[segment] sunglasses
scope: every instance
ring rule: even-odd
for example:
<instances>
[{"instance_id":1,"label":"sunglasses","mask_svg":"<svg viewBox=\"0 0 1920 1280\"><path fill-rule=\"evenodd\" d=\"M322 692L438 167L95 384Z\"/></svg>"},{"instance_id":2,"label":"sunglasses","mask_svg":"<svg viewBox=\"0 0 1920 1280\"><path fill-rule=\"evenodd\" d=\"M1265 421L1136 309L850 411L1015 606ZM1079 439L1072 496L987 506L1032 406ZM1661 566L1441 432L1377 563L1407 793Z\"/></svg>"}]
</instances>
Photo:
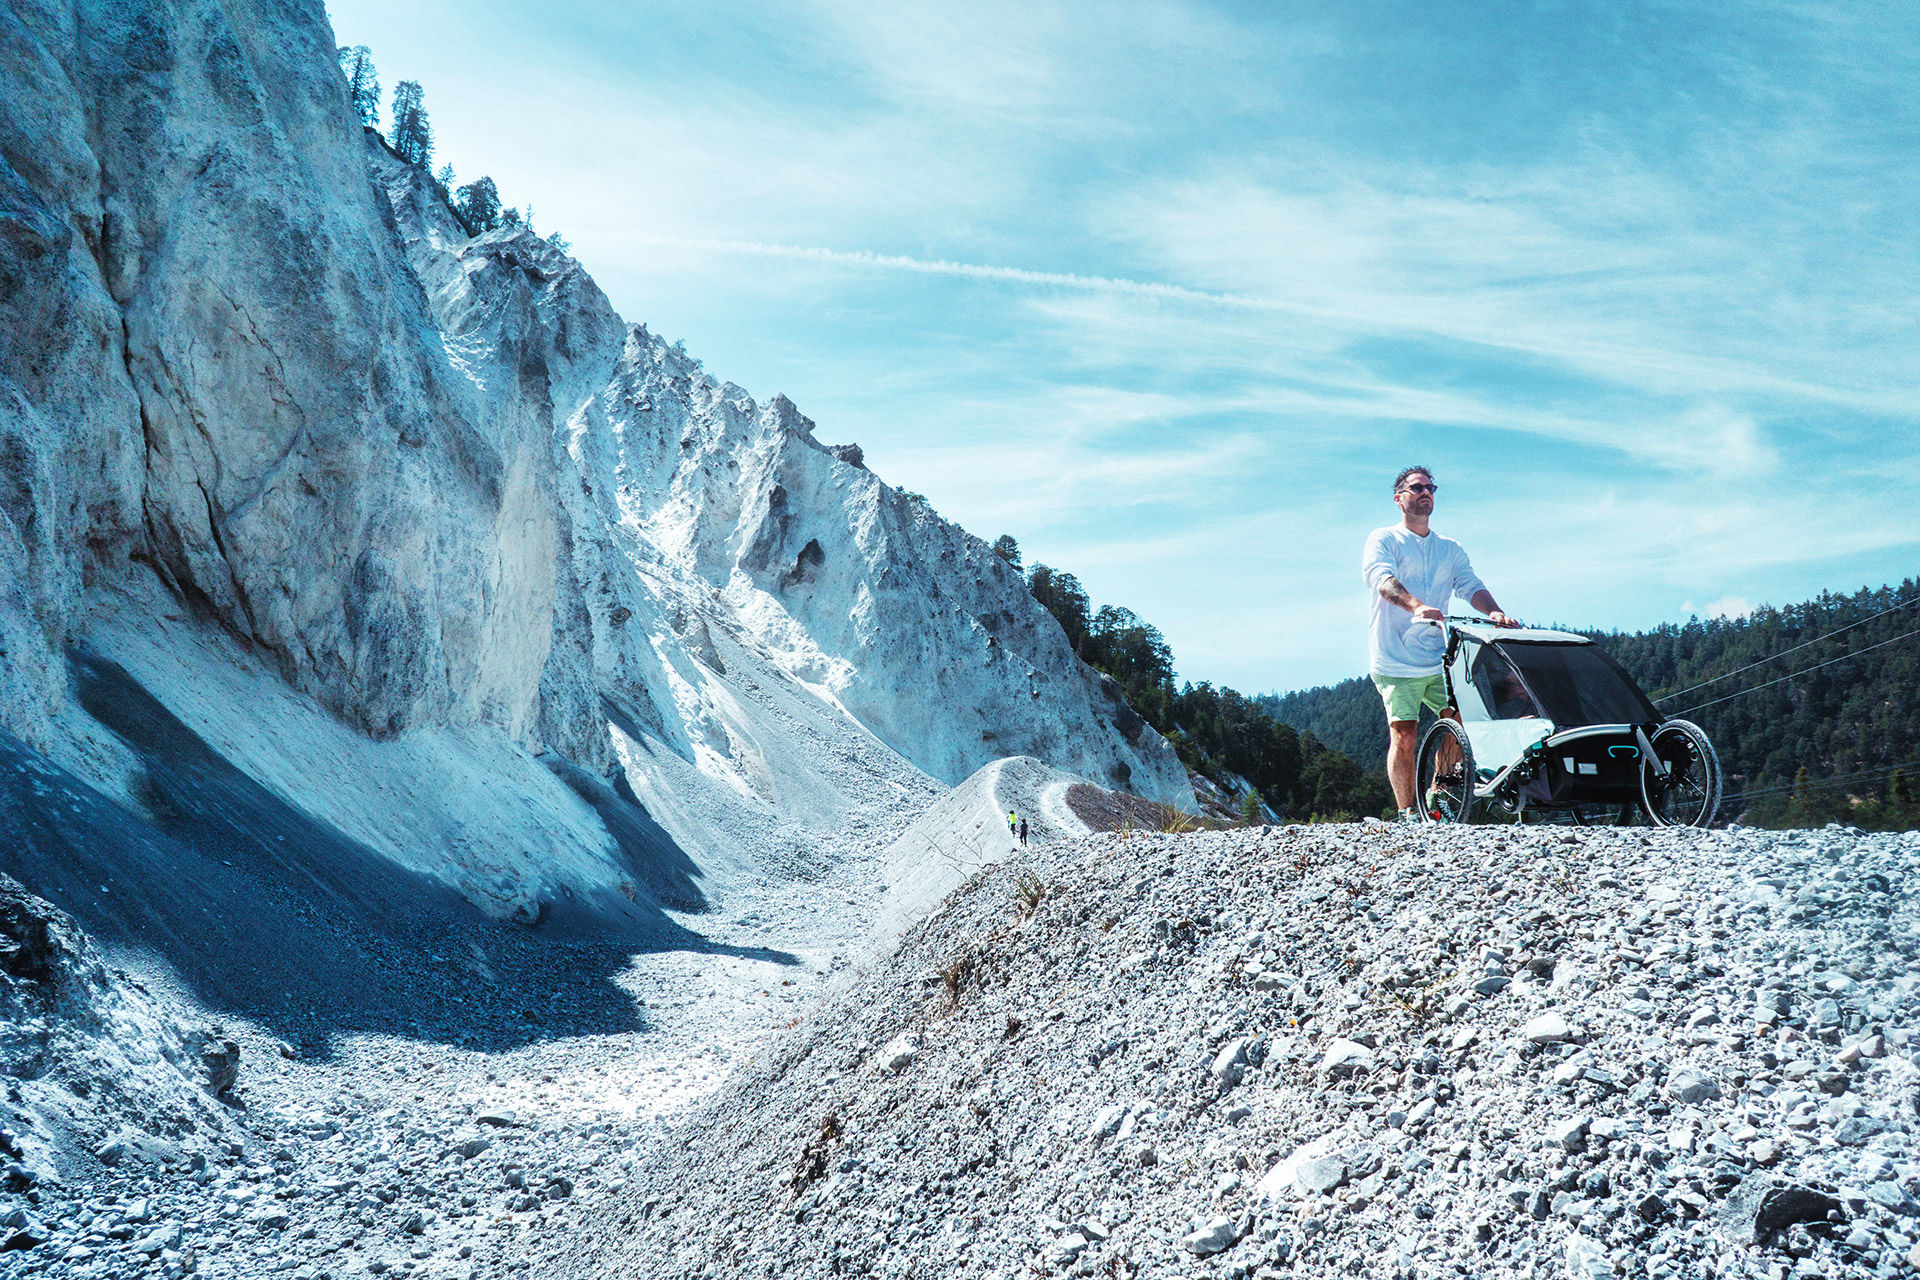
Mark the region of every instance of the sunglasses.
<instances>
[{"instance_id":1,"label":"sunglasses","mask_svg":"<svg viewBox=\"0 0 1920 1280\"><path fill-rule=\"evenodd\" d=\"M1431 484L1414 483L1403 486L1403 491L1415 493L1431 494L1437 491L1437 485Z\"/></svg>"}]
</instances>

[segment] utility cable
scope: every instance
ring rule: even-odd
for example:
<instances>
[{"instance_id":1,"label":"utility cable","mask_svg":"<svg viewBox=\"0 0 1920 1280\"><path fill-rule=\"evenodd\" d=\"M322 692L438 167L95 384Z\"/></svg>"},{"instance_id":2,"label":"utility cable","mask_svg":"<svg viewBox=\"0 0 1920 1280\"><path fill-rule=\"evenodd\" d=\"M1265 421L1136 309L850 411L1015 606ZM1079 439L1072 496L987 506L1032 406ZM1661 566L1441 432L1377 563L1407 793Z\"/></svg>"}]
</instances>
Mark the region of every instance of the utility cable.
<instances>
[{"instance_id":1,"label":"utility cable","mask_svg":"<svg viewBox=\"0 0 1920 1280\"><path fill-rule=\"evenodd\" d=\"M1920 627L1890 638L1752 687L1683 709L1672 714L1679 716L1732 700L1796 678L1920 634Z\"/></svg>"},{"instance_id":2,"label":"utility cable","mask_svg":"<svg viewBox=\"0 0 1920 1280\"><path fill-rule=\"evenodd\" d=\"M1871 780L1887 777L1906 769L1920 769L1920 759L1900 764L1877 766L1871 769L1830 776L1816 780L1810 779L1806 784L1807 790L1818 790L1852 781ZM1726 798L1742 800L1787 793L1800 789L1800 783L1776 784L1761 788L1753 788L1736 793Z\"/></svg>"},{"instance_id":3,"label":"utility cable","mask_svg":"<svg viewBox=\"0 0 1920 1280\"><path fill-rule=\"evenodd\" d=\"M1920 601L1920 596L1915 596L1828 633L1709 679L1670 693L1653 700L1656 704L1666 702L1688 693L1782 658L1800 650L1823 642L1861 625L1902 609Z\"/></svg>"}]
</instances>

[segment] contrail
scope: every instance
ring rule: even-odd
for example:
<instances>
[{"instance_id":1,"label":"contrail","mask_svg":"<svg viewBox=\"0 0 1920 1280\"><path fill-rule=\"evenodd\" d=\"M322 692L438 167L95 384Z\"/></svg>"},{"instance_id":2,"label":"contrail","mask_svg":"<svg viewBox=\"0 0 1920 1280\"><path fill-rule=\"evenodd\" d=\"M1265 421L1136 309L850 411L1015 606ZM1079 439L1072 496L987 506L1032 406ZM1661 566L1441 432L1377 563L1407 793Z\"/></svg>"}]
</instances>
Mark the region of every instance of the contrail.
<instances>
[{"instance_id":1,"label":"contrail","mask_svg":"<svg viewBox=\"0 0 1920 1280\"><path fill-rule=\"evenodd\" d=\"M1027 268L764 242L626 232L631 241L731 254L787 259L1143 297L1244 312L1302 317L1374 332L1417 332L1530 356L1561 360L1596 369L1600 377L1622 381L1618 367L1692 376L1713 385L1765 390L1819 401L1903 413L1912 411L1906 395L1832 386L1771 374L1735 360L1688 358L1685 353L1569 341L1551 341L1528 335L1458 327L1418 314L1396 315L1307 304L1135 279L1035 270Z\"/></svg>"},{"instance_id":2,"label":"contrail","mask_svg":"<svg viewBox=\"0 0 1920 1280\"><path fill-rule=\"evenodd\" d=\"M924 259L907 256L751 241L696 238L634 233L634 238L644 242L724 253L806 260L854 266L1065 288L1093 292L1123 293L1189 303L1246 310L1295 314L1323 314L1312 308L1244 295L1210 291L1163 283L1122 278L1036 270L1019 267Z\"/></svg>"}]
</instances>

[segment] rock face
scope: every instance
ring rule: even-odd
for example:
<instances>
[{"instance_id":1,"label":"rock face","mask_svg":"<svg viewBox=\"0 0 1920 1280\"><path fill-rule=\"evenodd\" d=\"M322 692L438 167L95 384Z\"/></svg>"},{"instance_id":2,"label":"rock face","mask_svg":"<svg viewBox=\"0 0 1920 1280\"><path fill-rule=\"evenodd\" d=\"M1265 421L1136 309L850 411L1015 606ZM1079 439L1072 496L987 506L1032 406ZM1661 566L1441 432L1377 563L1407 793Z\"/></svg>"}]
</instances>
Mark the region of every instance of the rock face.
<instances>
[{"instance_id":1,"label":"rock face","mask_svg":"<svg viewBox=\"0 0 1920 1280\"><path fill-rule=\"evenodd\" d=\"M588 643L595 681L686 754L704 744L728 757L730 736L713 732L721 709L687 678L690 661L716 674L712 633L720 629L761 651L779 671L844 711L912 764L952 786L994 758L1024 754L1118 788L1190 807L1193 793L1171 748L1125 704L1116 687L1080 663L1018 576L982 542L868 472L856 446L821 446L810 421L782 396L760 406L742 388L710 378L693 358L641 326L627 328L576 262L523 229L504 229L470 240L420 173L370 137L370 158L435 317L483 404L504 415L516 404L551 408L561 494L571 516L571 580L556 618L555 652ZM591 619L591 631L571 608L577 600Z\"/></svg>"},{"instance_id":2,"label":"rock face","mask_svg":"<svg viewBox=\"0 0 1920 1280\"><path fill-rule=\"evenodd\" d=\"M4 346L0 354L11 541L21 546L12 592L33 604L44 651L72 627L83 580L142 559L245 642L271 654L284 677L369 733L388 736L420 724L487 722L523 739L533 734L550 631L557 515L544 481L544 421L536 414L480 412L470 387L455 375L365 171L364 145L333 66L332 42L319 12L187 2L171 5L53 5L14 10L1 52L10 89L0 115ZM36 691L14 688L7 702L25 703Z\"/></svg>"},{"instance_id":3,"label":"rock face","mask_svg":"<svg viewBox=\"0 0 1920 1280\"><path fill-rule=\"evenodd\" d=\"M1017 753L1167 802L1191 805L1191 791L1169 747L1072 655L1054 623L983 544L872 475L856 447L825 448L784 398L760 404L643 328L627 326L576 262L523 230L468 237L430 185L357 124L318 5L75 2L10 9L0 54L0 570L0 726L115 793L127 791L74 726L61 649L109 631L136 632L153 619L156 576L172 598L157 610L209 618L234 646L370 738L472 728L606 776L617 767L652 798L701 777L760 807L801 805L815 780L792 761L832 755L846 794L856 776L921 771L953 784L992 759Z\"/></svg>"},{"instance_id":4,"label":"rock face","mask_svg":"<svg viewBox=\"0 0 1920 1280\"><path fill-rule=\"evenodd\" d=\"M183 1025L122 974L114 973L70 917L0 874L0 1074L13 1085L0 1107L0 1159L5 1191L14 1193L69 1177L92 1161L161 1164L181 1158L180 1138L190 1136L207 1148L238 1131L231 1114L217 1100L231 1092L239 1065L238 1047L218 1032Z\"/></svg>"},{"instance_id":5,"label":"rock face","mask_svg":"<svg viewBox=\"0 0 1920 1280\"><path fill-rule=\"evenodd\" d=\"M814 424L782 396L760 406L737 387L710 379L683 353L642 329L634 331L609 387L575 419L569 446L590 486L613 501L612 517L711 588L735 618L800 680L825 691L887 744L937 778L954 785L992 758L1026 754L1108 786L1191 807L1191 789L1170 747L1125 705L1116 688L1076 660L1055 621L1034 603L1019 576L980 541L813 437Z\"/></svg>"}]
</instances>

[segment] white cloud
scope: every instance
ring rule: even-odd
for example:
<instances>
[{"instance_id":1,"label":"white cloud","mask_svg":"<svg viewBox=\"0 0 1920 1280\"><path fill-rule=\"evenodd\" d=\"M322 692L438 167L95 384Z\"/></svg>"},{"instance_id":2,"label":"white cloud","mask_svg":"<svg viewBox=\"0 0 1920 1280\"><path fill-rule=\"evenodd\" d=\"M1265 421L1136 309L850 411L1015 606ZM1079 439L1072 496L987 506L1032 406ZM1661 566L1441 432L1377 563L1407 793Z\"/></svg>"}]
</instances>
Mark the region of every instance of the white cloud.
<instances>
[{"instance_id":1,"label":"white cloud","mask_svg":"<svg viewBox=\"0 0 1920 1280\"><path fill-rule=\"evenodd\" d=\"M1170 277L1202 287L1231 287L1275 306L1290 304L1339 320L1354 333L1423 334L1560 363L1575 371L1662 394L1764 393L1885 412L1913 412L1919 402L1910 390L1920 366L1905 323L1836 347L1799 340L1809 323L1836 323L1862 306L1897 308L1918 274L1910 265L1859 293L1830 298L1826 281L1806 279L1774 243L1754 243L1770 229L1714 225L1715 212L1668 176L1618 167L1429 173L1406 169L1327 177L1333 159L1291 166L1264 182L1235 169L1121 195L1103 213L1103 222Z\"/></svg>"}]
</instances>

